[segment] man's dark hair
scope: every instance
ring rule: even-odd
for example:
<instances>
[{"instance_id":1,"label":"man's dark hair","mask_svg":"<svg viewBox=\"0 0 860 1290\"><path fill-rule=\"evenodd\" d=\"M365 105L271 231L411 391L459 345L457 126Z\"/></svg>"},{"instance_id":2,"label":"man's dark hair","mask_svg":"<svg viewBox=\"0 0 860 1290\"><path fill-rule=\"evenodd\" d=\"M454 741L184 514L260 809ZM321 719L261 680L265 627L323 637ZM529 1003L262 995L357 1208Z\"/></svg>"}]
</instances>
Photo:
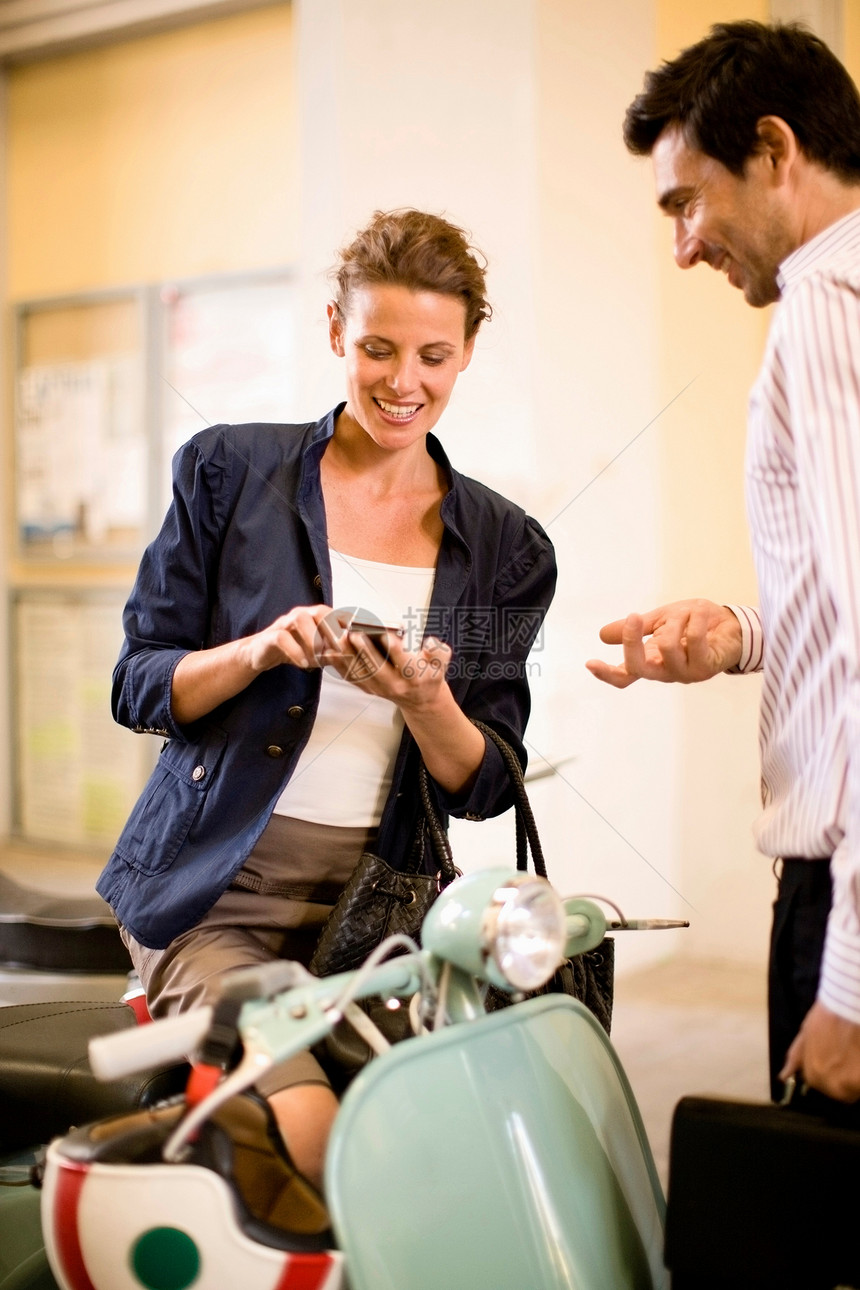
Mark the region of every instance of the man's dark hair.
<instances>
[{"instance_id":1,"label":"man's dark hair","mask_svg":"<svg viewBox=\"0 0 860 1290\"><path fill-rule=\"evenodd\" d=\"M750 20L714 25L706 38L645 76L645 87L629 107L624 121L624 142L635 155L650 155L659 136L668 127L679 126L688 145L718 160L735 175L742 175L747 159L758 150L757 121L768 114L780 117L791 127L805 156L849 182L860 182L860 93L844 67L824 43L800 24L763 25Z\"/></svg>"}]
</instances>

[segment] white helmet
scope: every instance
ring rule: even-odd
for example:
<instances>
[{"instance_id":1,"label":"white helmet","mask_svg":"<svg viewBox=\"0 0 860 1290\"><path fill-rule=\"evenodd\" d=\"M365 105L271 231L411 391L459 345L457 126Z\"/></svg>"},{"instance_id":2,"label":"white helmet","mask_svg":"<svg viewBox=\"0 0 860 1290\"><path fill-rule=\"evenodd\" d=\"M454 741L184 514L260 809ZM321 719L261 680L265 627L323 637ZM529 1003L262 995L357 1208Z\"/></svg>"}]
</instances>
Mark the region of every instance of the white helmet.
<instances>
[{"instance_id":1,"label":"white helmet","mask_svg":"<svg viewBox=\"0 0 860 1290\"><path fill-rule=\"evenodd\" d=\"M186 1108L176 1102L89 1125L53 1142L48 1151L42 1201L42 1227L51 1268L62 1290L246 1290L343 1290L343 1255L334 1249L328 1214L321 1197L291 1164L266 1103L252 1093L231 1098L203 1126L181 1162L165 1163L160 1152Z\"/></svg>"}]
</instances>

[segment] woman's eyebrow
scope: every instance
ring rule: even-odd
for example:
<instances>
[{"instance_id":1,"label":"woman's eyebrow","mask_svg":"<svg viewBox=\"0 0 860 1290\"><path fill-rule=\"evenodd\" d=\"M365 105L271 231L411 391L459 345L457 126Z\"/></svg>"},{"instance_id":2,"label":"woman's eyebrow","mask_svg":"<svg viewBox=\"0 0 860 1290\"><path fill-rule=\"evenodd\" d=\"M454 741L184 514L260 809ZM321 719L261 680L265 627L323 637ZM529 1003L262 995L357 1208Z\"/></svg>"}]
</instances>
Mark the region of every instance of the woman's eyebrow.
<instances>
[{"instance_id":1,"label":"woman's eyebrow","mask_svg":"<svg viewBox=\"0 0 860 1290\"><path fill-rule=\"evenodd\" d=\"M441 339L426 342L419 347L423 350L428 349L439 349L454 353L456 346L450 342ZM359 337L357 343L364 344L370 342L375 342L388 345L393 345L396 343L385 336L375 333L369 333Z\"/></svg>"}]
</instances>

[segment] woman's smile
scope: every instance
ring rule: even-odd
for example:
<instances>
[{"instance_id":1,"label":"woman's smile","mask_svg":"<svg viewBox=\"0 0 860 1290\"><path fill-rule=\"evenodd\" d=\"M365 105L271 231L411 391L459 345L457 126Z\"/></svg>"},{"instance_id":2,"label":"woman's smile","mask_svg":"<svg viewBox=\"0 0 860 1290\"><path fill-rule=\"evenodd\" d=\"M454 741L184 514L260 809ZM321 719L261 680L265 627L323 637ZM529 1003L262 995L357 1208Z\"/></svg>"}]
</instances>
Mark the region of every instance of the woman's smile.
<instances>
[{"instance_id":1,"label":"woman's smile","mask_svg":"<svg viewBox=\"0 0 860 1290\"><path fill-rule=\"evenodd\" d=\"M374 397L373 401L386 419L390 419L394 424L404 424L410 422L421 411L422 403L408 403L400 404Z\"/></svg>"}]
</instances>

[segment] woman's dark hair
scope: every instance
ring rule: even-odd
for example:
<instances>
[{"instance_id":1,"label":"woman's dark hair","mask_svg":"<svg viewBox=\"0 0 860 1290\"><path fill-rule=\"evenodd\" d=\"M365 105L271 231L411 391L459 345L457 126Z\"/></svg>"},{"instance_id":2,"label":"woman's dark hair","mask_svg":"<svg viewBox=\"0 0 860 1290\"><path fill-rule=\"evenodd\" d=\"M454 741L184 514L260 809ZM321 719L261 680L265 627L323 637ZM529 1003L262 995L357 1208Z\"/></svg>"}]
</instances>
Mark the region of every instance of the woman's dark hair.
<instances>
[{"instance_id":1,"label":"woman's dark hair","mask_svg":"<svg viewBox=\"0 0 860 1290\"><path fill-rule=\"evenodd\" d=\"M629 107L624 121L624 142L635 155L649 155L664 128L679 125L687 144L718 160L735 175L742 175L747 159L758 150L757 122L767 114L782 118L792 129L805 156L848 182L860 182L860 95L850 75L827 46L799 23L766 25L751 21L715 24L706 38L646 75L645 87Z\"/></svg>"},{"instance_id":2,"label":"woman's dark hair","mask_svg":"<svg viewBox=\"0 0 860 1290\"><path fill-rule=\"evenodd\" d=\"M352 291L366 285L399 285L414 291L427 291L459 297L465 306L465 334L467 340L475 335L482 322L491 318L492 309L485 297L485 258L469 241L468 235L461 229L438 216L407 208L387 212L375 211L370 223L341 252L331 275L335 288L334 303L341 315L346 316Z\"/></svg>"}]
</instances>

